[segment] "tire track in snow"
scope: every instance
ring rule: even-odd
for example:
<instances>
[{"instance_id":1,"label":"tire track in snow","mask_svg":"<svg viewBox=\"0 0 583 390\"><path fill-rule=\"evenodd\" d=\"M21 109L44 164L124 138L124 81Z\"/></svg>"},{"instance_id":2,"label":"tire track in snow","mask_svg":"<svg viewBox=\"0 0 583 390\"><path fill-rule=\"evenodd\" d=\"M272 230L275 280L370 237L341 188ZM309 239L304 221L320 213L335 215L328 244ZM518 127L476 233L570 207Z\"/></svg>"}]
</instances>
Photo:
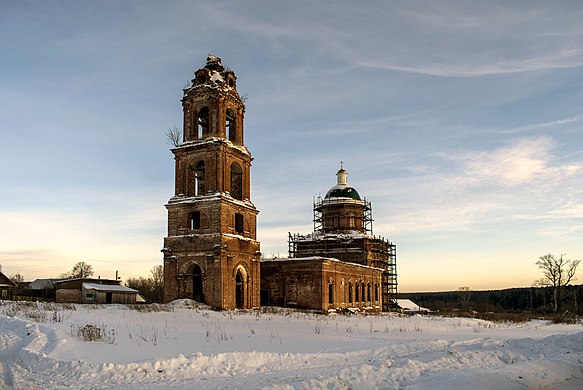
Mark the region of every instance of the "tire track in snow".
<instances>
[{"instance_id":1,"label":"tire track in snow","mask_svg":"<svg viewBox=\"0 0 583 390\"><path fill-rule=\"evenodd\" d=\"M14 378L8 362L13 359L14 356L17 352L20 344L21 338L15 333L5 329L2 329L0 335L0 376L1 380L0 384L2 389L14 389Z\"/></svg>"}]
</instances>

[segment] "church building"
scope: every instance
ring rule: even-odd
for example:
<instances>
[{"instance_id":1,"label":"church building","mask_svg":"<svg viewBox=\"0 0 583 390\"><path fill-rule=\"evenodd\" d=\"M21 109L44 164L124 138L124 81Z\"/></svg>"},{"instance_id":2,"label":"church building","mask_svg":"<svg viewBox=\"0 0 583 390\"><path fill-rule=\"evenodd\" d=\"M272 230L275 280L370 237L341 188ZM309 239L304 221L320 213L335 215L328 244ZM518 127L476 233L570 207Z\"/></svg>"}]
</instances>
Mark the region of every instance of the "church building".
<instances>
[{"instance_id":1,"label":"church building","mask_svg":"<svg viewBox=\"0 0 583 390\"><path fill-rule=\"evenodd\" d=\"M263 259L261 273L262 302L266 304L308 308L326 312L333 310L389 311L396 307L397 278L396 269L396 245L383 238L372 235L372 204L361 197L357 190L349 185L347 180L348 172L341 167L337 174L337 184L328 191L323 199L319 196L314 202L314 232L306 235L289 233L289 259Z\"/></svg>"},{"instance_id":2,"label":"church building","mask_svg":"<svg viewBox=\"0 0 583 390\"><path fill-rule=\"evenodd\" d=\"M182 298L190 298L218 309L247 309L267 305L313 309L325 312L337 309L373 311L389 311L396 303L396 246L387 240L372 235L372 207L347 181L347 172L341 167L337 174L337 183L325 196L314 201L314 233L306 235L289 234L289 259L261 259L260 245L256 238L258 210L251 201L250 176L252 157L244 142L244 103L237 91L235 73L223 66L219 57L209 56L204 67L195 71L195 77L183 92L183 142L172 149L175 161L175 191L166 205L168 216L168 233L164 240L164 302Z\"/></svg>"}]
</instances>

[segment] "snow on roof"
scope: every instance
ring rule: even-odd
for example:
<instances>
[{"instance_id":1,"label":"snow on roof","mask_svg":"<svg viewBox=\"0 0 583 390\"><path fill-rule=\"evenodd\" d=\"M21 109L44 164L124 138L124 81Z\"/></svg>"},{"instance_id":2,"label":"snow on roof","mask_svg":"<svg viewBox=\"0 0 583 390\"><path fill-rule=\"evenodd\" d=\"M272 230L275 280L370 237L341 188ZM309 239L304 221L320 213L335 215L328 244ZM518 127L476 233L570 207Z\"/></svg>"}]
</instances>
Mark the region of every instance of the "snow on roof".
<instances>
[{"instance_id":1,"label":"snow on roof","mask_svg":"<svg viewBox=\"0 0 583 390\"><path fill-rule=\"evenodd\" d=\"M83 283L83 287L84 289L100 291L113 292L139 293L137 292L139 291L125 286L119 285L109 285L89 283Z\"/></svg>"},{"instance_id":2,"label":"snow on roof","mask_svg":"<svg viewBox=\"0 0 583 390\"><path fill-rule=\"evenodd\" d=\"M223 143L228 145L228 146L238 150L244 154L251 156L251 154L245 145L237 145L225 138L217 137L209 137L202 140L195 140L187 141L172 149L173 150L179 150L187 147L196 145L197 146L208 144L217 143Z\"/></svg>"},{"instance_id":3,"label":"snow on roof","mask_svg":"<svg viewBox=\"0 0 583 390\"><path fill-rule=\"evenodd\" d=\"M53 283L63 280L64 279L37 279L32 282L25 288L29 289L38 290L46 289L50 289L54 288L54 284Z\"/></svg>"},{"instance_id":4,"label":"snow on roof","mask_svg":"<svg viewBox=\"0 0 583 390\"><path fill-rule=\"evenodd\" d=\"M430 312L431 310L422 307L418 305L412 301L408 299L397 299L397 305L402 309L406 311L417 312Z\"/></svg>"},{"instance_id":5,"label":"snow on roof","mask_svg":"<svg viewBox=\"0 0 583 390\"><path fill-rule=\"evenodd\" d=\"M320 233L322 232L311 233L304 235L300 235L297 237L298 241L324 240L352 239L373 238L373 237L367 234L359 232L355 230L350 230L348 231L344 231L341 233Z\"/></svg>"},{"instance_id":6,"label":"snow on roof","mask_svg":"<svg viewBox=\"0 0 583 390\"><path fill-rule=\"evenodd\" d=\"M224 193L216 192L203 195L191 196L189 197L183 194L176 195L171 198L166 206L177 204L190 203L195 203L205 201L220 199L224 199L241 206L255 209L255 205L248 199L240 200L234 198L227 192Z\"/></svg>"},{"instance_id":7,"label":"snow on roof","mask_svg":"<svg viewBox=\"0 0 583 390\"><path fill-rule=\"evenodd\" d=\"M373 267L356 263L344 261L331 257L311 256L310 257L276 258L278 257L270 258L262 258L260 262L275 262L308 261L321 260L344 263L348 265L356 266L369 269L374 269L383 271L383 268Z\"/></svg>"}]
</instances>

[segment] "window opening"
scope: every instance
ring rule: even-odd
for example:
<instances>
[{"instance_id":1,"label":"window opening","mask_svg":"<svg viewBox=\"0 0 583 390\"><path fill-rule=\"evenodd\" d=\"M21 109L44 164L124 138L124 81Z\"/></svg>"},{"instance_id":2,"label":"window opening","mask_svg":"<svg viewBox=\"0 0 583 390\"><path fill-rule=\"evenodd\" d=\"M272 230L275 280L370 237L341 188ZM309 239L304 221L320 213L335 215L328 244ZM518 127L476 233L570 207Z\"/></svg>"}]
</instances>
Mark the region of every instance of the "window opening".
<instances>
[{"instance_id":1,"label":"window opening","mask_svg":"<svg viewBox=\"0 0 583 390\"><path fill-rule=\"evenodd\" d=\"M202 195L206 192L205 183L205 165L204 161L200 161L196 164L195 169L195 196Z\"/></svg>"},{"instance_id":2,"label":"window opening","mask_svg":"<svg viewBox=\"0 0 583 390\"><path fill-rule=\"evenodd\" d=\"M226 126L227 138L231 141L236 142L237 140L236 127L236 117L235 112L231 109L227 109L226 112Z\"/></svg>"},{"instance_id":3,"label":"window opening","mask_svg":"<svg viewBox=\"0 0 583 390\"><path fill-rule=\"evenodd\" d=\"M244 218L242 214L236 213L235 216L235 231L238 233L242 234L244 231Z\"/></svg>"},{"instance_id":4,"label":"window opening","mask_svg":"<svg viewBox=\"0 0 583 390\"><path fill-rule=\"evenodd\" d=\"M204 107L198 112L197 129L197 139L202 139L204 135L208 134L209 132L209 111L208 107Z\"/></svg>"},{"instance_id":5,"label":"window opening","mask_svg":"<svg viewBox=\"0 0 583 390\"><path fill-rule=\"evenodd\" d=\"M242 192L243 182L242 171L241 167L237 162L232 162L230 169L230 193L233 198L240 200L242 200Z\"/></svg>"},{"instance_id":6,"label":"window opening","mask_svg":"<svg viewBox=\"0 0 583 390\"><path fill-rule=\"evenodd\" d=\"M334 302L334 286L331 282L328 286L328 302L329 304L333 304Z\"/></svg>"},{"instance_id":7,"label":"window opening","mask_svg":"<svg viewBox=\"0 0 583 390\"><path fill-rule=\"evenodd\" d=\"M352 297L353 292L352 285L350 282L348 285L348 302L351 303L353 302Z\"/></svg>"},{"instance_id":8,"label":"window opening","mask_svg":"<svg viewBox=\"0 0 583 390\"><path fill-rule=\"evenodd\" d=\"M359 290L359 284L357 283L355 283L355 302L359 302L360 301L359 297L360 298L359 292L360 288Z\"/></svg>"},{"instance_id":9,"label":"window opening","mask_svg":"<svg viewBox=\"0 0 583 390\"><path fill-rule=\"evenodd\" d=\"M371 302L371 285L369 284L367 284L367 301Z\"/></svg>"},{"instance_id":10,"label":"window opening","mask_svg":"<svg viewBox=\"0 0 583 390\"><path fill-rule=\"evenodd\" d=\"M375 293L374 291L375 297L375 301L378 301L379 299L379 289L378 284L379 283L375 284Z\"/></svg>"},{"instance_id":11,"label":"window opening","mask_svg":"<svg viewBox=\"0 0 583 390\"><path fill-rule=\"evenodd\" d=\"M196 230L201 228L201 215L200 211L195 211L190 213L190 229L192 230Z\"/></svg>"}]
</instances>

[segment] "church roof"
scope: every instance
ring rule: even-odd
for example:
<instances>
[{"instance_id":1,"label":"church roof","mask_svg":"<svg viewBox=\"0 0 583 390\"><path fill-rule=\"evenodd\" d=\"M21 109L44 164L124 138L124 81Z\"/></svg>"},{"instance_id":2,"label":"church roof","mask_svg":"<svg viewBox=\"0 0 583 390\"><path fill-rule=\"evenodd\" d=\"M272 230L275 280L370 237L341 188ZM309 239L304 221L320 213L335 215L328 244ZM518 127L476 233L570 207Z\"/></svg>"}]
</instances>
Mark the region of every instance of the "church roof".
<instances>
[{"instance_id":1,"label":"church roof","mask_svg":"<svg viewBox=\"0 0 583 390\"><path fill-rule=\"evenodd\" d=\"M328 191L325 196L325 199L336 198L350 198L356 200L361 200L360 196L356 189L348 185L347 180L348 172L341 167L337 174L337 184Z\"/></svg>"}]
</instances>

